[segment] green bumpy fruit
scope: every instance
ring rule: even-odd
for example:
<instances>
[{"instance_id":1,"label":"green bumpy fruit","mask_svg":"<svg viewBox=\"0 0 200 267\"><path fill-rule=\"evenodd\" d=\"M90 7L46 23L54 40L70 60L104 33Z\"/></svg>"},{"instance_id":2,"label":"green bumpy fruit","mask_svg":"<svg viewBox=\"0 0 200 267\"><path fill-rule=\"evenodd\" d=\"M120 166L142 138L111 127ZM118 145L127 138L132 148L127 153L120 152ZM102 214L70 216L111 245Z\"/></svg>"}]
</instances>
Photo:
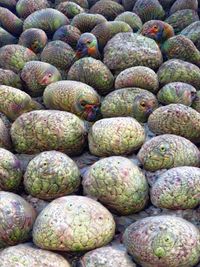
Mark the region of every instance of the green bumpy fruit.
<instances>
[{"instance_id":1,"label":"green bumpy fruit","mask_svg":"<svg viewBox=\"0 0 200 267\"><path fill-rule=\"evenodd\" d=\"M128 256L126 252L120 249L113 247L102 247L89 252L84 255L81 260L79 264L79 267L128 267L136 267L135 263L131 260L130 256Z\"/></svg>"},{"instance_id":2,"label":"green bumpy fruit","mask_svg":"<svg viewBox=\"0 0 200 267\"><path fill-rule=\"evenodd\" d=\"M104 118L113 117L128 117L126 116L134 117L137 121L142 122L146 122L148 118L152 111L158 107L158 103L156 98L155 95L150 92L149 91L138 88L124 88L112 92L106 96L102 102L101 108L101 112Z\"/></svg>"},{"instance_id":3,"label":"green bumpy fruit","mask_svg":"<svg viewBox=\"0 0 200 267\"><path fill-rule=\"evenodd\" d=\"M162 169L169 169L174 167L183 166L189 166L200 167L200 152L196 146L192 142L185 138L180 136L169 134L163 134L165 135L160 135L151 139L144 144L141 148L138 154L138 157L143 166L145 170L152 171L156 171Z\"/></svg>"},{"instance_id":4,"label":"green bumpy fruit","mask_svg":"<svg viewBox=\"0 0 200 267\"><path fill-rule=\"evenodd\" d=\"M136 14L132 12L127 11L125 12L124 12L118 15L115 19L115 21L122 21L127 23L133 30L133 32L138 32L142 27L142 22L139 16Z\"/></svg>"},{"instance_id":5,"label":"green bumpy fruit","mask_svg":"<svg viewBox=\"0 0 200 267\"><path fill-rule=\"evenodd\" d=\"M176 210L181 209L192 209L196 207L200 202L199 198L200 180L200 169L196 167L189 167L185 166L183 167L179 167L173 168L163 173L153 185L151 191L151 200L153 204L157 207L161 208L174 209Z\"/></svg>"},{"instance_id":6,"label":"green bumpy fruit","mask_svg":"<svg viewBox=\"0 0 200 267\"><path fill-rule=\"evenodd\" d=\"M35 247L30 243L24 243L26 244L21 244L7 248L0 252L0 266L3 267L17 267L15 266L25 267L29 266L34 267L69 267L71 266L65 258L55 253L37 248Z\"/></svg>"},{"instance_id":7,"label":"green bumpy fruit","mask_svg":"<svg viewBox=\"0 0 200 267\"><path fill-rule=\"evenodd\" d=\"M124 157L117 156L113 156L98 161L91 166L88 171L84 174L83 179L83 185L84 193L89 196L93 197L99 200L100 202L113 211L121 215L125 215L138 212L143 209L148 199L148 185L145 177L141 170L128 159Z\"/></svg>"},{"instance_id":8,"label":"green bumpy fruit","mask_svg":"<svg viewBox=\"0 0 200 267\"><path fill-rule=\"evenodd\" d=\"M153 112L149 117L148 119L148 123L149 129L153 132L158 135L163 134L173 134L182 136L196 143L200 143L200 113L193 109L193 108L180 104L171 104L166 106L160 107L154 111Z\"/></svg>"},{"instance_id":9,"label":"green bumpy fruit","mask_svg":"<svg viewBox=\"0 0 200 267\"><path fill-rule=\"evenodd\" d=\"M161 65L163 61L162 54L158 46L154 40L143 36L138 34L132 33L126 32L128 33L118 33L110 40L108 42L104 49L104 58L103 62L107 65L110 70L117 71L121 71L130 67L138 66L139 65L148 67L152 69L157 69Z\"/></svg>"},{"instance_id":10,"label":"green bumpy fruit","mask_svg":"<svg viewBox=\"0 0 200 267\"><path fill-rule=\"evenodd\" d=\"M190 107L197 93L195 88L191 85L186 83L180 82L173 82L167 84L158 91L157 97L158 101L166 105L174 103L178 104L182 104Z\"/></svg>"},{"instance_id":11,"label":"green bumpy fruit","mask_svg":"<svg viewBox=\"0 0 200 267\"><path fill-rule=\"evenodd\" d=\"M11 136L15 149L19 153L23 153L32 154L40 152L47 150L57 150L65 153L69 155L76 155L81 153L85 145L86 137L86 128L83 121L79 119L76 115L66 112L62 111L50 110L43 110L39 111L34 111L23 114L15 120L11 128Z\"/></svg>"},{"instance_id":12,"label":"green bumpy fruit","mask_svg":"<svg viewBox=\"0 0 200 267\"><path fill-rule=\"evenodd\" d=\"M200 237L199 230L191 223L181 218L172 216L157 216L153 217L149 217L138 221L130 225L125 231L123 237L123 241L128 251L141 266L148 267L191 267L196 266L200 259Z\"/></svg>"},{"instance_id":13,"label":"green bumpy fruit","mask_svg":"<svg viewBox=\"0 0 200 267\"><path fill-rule=\"evenodd\" d=\"M33 230L33 242L39 247L46 249L62 251L76 252L90 250L103 246L111 241L115 232L115 223L111 214L106 208L99 203L89 198L81 196L66 196L54 200L44 208L37 218Z\"/></svg>"},{"instance_id":14,"label":"green bumpy fruit","mask_svg":"<svg viewBox=\"0 0 200 267\"><path fill-rule=\"evenodd\" d=\"M26 93L25 92L15 88L9 86L1 85L0 86L0 112L4 113L9 119L13 121L22 114L30 111L43 109L42 105L35 101Z\"/></svg>"},{"instance_id":15,"label":"green bumpy fruit","mask_svg":"<svg viewBox=\"0 0 200 267\"><path fill-rule=\"evenodd\" d=\"M3 148L0 148L0 190L11 191L18 189L19 186L21 182L23 176L21 164L19 159L13 154L9 151Z\"/></svg>"},{"instance_id":16,"label":"green bumpy fruit","mask_svg":"<svg viewBox=\"0 0 200 267\"><path fill-rule=\"evenodd\" d=\"M22 242L26 241L30 238L33 225L36 218L36 213L33 207L26 201L21 197L15 194L7 192L1 191L0 194L0 219L1 223L0 228L0 249L8 246L12 246Z\"/></svg>"},{"instance_id":17,"label":"green bumpy fruit","mask_svg":"<svg viewBox=\"0 0 200 267\"><path fill-rule=\"evenodd\" d=\"M105 156L120 155L129 154L141 147L145 140L145 132L143 127L134 118L128 117L114 117L116 118L111 118L99 120L94 124L90 130L88 137L89 144L89 148L91 153L97 156Z\"/></svg>"},{"instance_id":18,"label":"green bumpy fruit","mask_svg":"<svg viewBox=\"0 0 200 267\"><path fill-rule=\"evenodd\" d=\"M56 151L46 151L48 152L43 152L31 160L27 167L24 177L24 185L27 192L33 196L42 199L52 199L73 193L79 187L80 181L80 173L78 168L74 161L67 156L63 153Z\"/></svg>"}]
</instances>

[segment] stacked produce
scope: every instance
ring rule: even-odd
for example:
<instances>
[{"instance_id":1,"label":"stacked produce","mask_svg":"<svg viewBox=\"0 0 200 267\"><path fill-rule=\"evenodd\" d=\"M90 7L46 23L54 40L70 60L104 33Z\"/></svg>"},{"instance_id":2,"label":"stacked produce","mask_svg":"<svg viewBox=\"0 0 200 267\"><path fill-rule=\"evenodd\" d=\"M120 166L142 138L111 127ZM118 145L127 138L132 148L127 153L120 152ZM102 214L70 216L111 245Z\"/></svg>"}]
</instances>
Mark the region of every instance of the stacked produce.
<instances>
[{"instance_id":1,"label":"stacked produce","mask_svg":"<svg viewBox=\"0 0 200 267\"><path fill-rule=\"evenodd\" d=\"M200 0L0 0L0 267L200 267L200 46Z\"/></svg>"}]
</instances>

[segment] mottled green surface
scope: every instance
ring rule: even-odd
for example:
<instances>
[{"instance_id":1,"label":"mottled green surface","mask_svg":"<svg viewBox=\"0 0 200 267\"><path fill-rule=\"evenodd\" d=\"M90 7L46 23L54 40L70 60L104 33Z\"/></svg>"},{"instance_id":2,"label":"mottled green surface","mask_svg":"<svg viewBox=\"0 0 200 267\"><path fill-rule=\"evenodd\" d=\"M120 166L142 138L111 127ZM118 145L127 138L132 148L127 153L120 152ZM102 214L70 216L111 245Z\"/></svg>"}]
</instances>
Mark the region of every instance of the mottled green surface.
<instances>
[{"instance_id":1,"label":"mottled green surface","mask_svg":"<svg viewBox=\"0 0 200 267\"><path fill-rule=\"evenodd\" d=\"M80 251L91 250L105 245L112 240L115 232L115 223L111 214L103 205L89 198L80 196L68 196L59 198L51 202L38 216L34 225L33 234L33 242L39 247L47 249L55 250L76 252Z\"/></svg>"},{"instance_id":2,"label":"mottled green surface","mask_svg":"<svg viewBox=\"0 0 200 267\"><path fill-rule=\"evenodd\" d=\"M0 120L0 147L3 148L7 149L11 149L12 146L11 143L10 133L3 120L1 118Z\"/></svg>"},{"instance_id":3,"label":"mottled green surface","mask_svg":"<svg viewBox=\"0 0 200 267\"><path fill-rule=\"evenodd\" d=\"M44 9L49 7L49 4L47 0L20 0L17 2L16 9L17 13L20 17L25 19L27 17L34 12L38 10Z\"/></svg>"},{"instance_id":4,"label":"mottled green surface","mask_svg":"<svg viewBox=\"0 0 200 267\"><path fill-rule=\"evenodd\" d=\"M42 94L44 90L49 84L53 83L62 79L61 75L57 68L52 65L48 63L37 61L30 61L25 64L25 65L22 70L21 74L21 78L25 84L26 88L30 93L34 95L38 95Z\"/></svg>"},{"instance_id":5,"label":"mottled green surface","mask_svg":"<svg viewBox=\"0 0 200 267\"><path fill-rule=\"evenodd\" d=\"M31 28L37 28L41 29L45 31L47 35L51 35L60 27L64 25L69 24L69 20L64 14L57 10L51 8L48 8L40 10L34 12L27 17L24 22L23 27L24 30Z\"/></svg>"},{"instance_id":6,"label":"mottled green surface","mask_svg":"<svg viewBox=\"0 0 200 267\"><path fill-rule=\"evenodd\" d=\"M62 111L48 110L43 110L41 111L34 111L27 113L23 114L18 118L15 121L12 125L11 131L11 135L13 143L17 152L20 153L35 154L33 153L41 152L47 150L56 150L67 153L68 155L73 154L80 154L85 146L86 133L86 129L83 121L73 114L66 112Z\"/></svg>"},{"instance_id":7,"label":"mottled green surface","mask_svg":"<svg viewBox=\"0 0 200 267\"><path fill-rule=\"evenodd\" d=\"M183 166L189 166L200 167L200 152L196 146L192 142L187 139L183 137L171 134L164 134L159 136L152 138L145 143L141 148L138 154L138 158L142 164L145 170L152 171L152 172L157 170L164 169L169 169L174 167Z\"/></svg>"},{"instance_id":8,"label":"mottled green surface","mask_svg":"<svg viewBox=\"0 0 200 267\"><path fill-rule=\"evenodd\" d=\"M80 182L80 173L78 168L74 161L67 156L63 153L56 151L46 151L48 152L43 152L30 161L27 167L24 177L24 182L25 190L30 194L35 197L42 199L52 199L67 195L72 193L78 189Z\"/></svg>"},{"instance_id":9,"label":"mottled green surface","mask_svg":"<svg viewBox=\"0 0 200 267\"><path fill-rule=\"evenodd\" d=\"M184 28L188 26L192 23L199 20L199 19L198 15L196 11L191 9L185 9L183 10L179 10L174 13L165 20L165 22L169 23L174 29L174 30L176 34L181 32Z\"/></svg>"},{"instance_id":10,"label":"mottled green surface","mask_svg":"<svg viewBox=\"0 0 200 267\"><path fill-rule=\"evenodd\" d=\"M131 27L126 22L120 21L111 21L103 23L97 25L92 31L92 35L93 34L97 37L99 49L103 49L104 47L110 39L118 33L123 32L131 32L133 31Z\"/></svg>"},{"instance_id":11,"label":"mottled green surface","mask_svg":"<svg viewBox=\"0 0 200 267\"><path fill-rule=\"evenodd\" d=\"M5 30L1 27L0 28L0 47L5 46L3 45L14 44L18 42L17 38Z\"/></svg>"},{"instance_id":12,"label":"mottled green surface","mask_svg":"<svg viewBox=\"0 0 200 267\"><path fill-rule=\"evenodd\" d=\"M9 151L5 149L1 148L0 149L0 190L12 191L18 188L23 176L21 164L17 157Z\"/></svg>"},{"instance_id":13,"label":"mottled green surface","mask_svg":"<svg viewBox=\"0 0 200 267\"><path fill-rule=\"evenodd\" d=\"M181 31L180 34L185 36L191 40L200 51L200 21L197 21L193 23L188 26Z\"/></svg>"},{"instance_id":14,"label":"mottled green surface","mask_svg":"<svg viewBox=\"0 0 200 267\"><path fill-rule=\"evenodd\" d=\"M169 39L164 43L162 47L162 51L167 58L170 59L177 59L175 58L196 64L198 66L200 66L200 52L196 47L192 41L188 38L182 35L178 35Z\"/></svg>"},{"instance_id":15,"label":"mottled green surface","mask_svg":"<svg viewBox=\"0 0 200 267\"><path fill-rule=\"evenodd\" d=\"M83 8L88 9L88 1L86 0L70 0L70 1L75 3L82 7ZM66 2L66 0L55 0L55 4L57 5L63 2Z\"/></svg>"},{"instance_id":16,"label":"mottled green surface","mask_svg":"<svg viewBox=\"0 0 200 267\"><path fill-rule=\"evenodd\" d=\"M2 85L0 85L0 112L4 113L11 121L13 121L22 114L33 110L42 109L42 106L38 103L33 100L28 94L16 88L8 86Z\"/></svg>"},{"instance_id":17,"label":"mottled green surface","mask_svg":"<svg viewBox=\"0 0 200 267\"><path fill-rule=\"evenodd\" d=\"M193 85L198 91L200 88L200 68L193 64L182 60L176 59L171 59L162 64L157 73L160 84L162 86L172 82L182 82L187 83Z\"/></svg>"},{"instance_id":18,"label":"mottled green surface","mask_svg":"<svg viewBox=\"0 0 200 267\"><path fill-rule=\"evenodd\" d=\"M80 262L80 267L123 267L136 267L135 263L133 263L132 259L128 256L126 252L116 247L102 247L89 252L85 254L82 258Z\"/></svg>"},{"instance_id":19,"label":"mottled green surface","mask_svg":"<svg viewBox=\"0 0 200 267\"><path fill-rule=\"evenodd\" d=\"M107 44L104 49L104 58L103 62L112 70L117 71L123 70L127 68L140 65L141 66L145 66L153 69L157 69L162 63L162 55L160 50L158 46L155 41L151 39L137 34L131 33L119 33L110 40Z\"/></svg>"},{"instance_id":20,"label":"mottled green surface","mask_svg":"<svg viewBox=\"0 0 200 267\"><path fill-rule=\"evenodd\" d=\"M127 23L133 30L133 32L138 32L142 27L142 22L139 16L136 14L132 12L127 11L125 12L124 12L118 15L115 19L115 21L123 21Z\"/></svg>"},{"instance_id":21,"label":"mottled green surface","mask_svg":"<svg viewBox=\"0 0 200 267\"><path fill-rule=\"evenodd\" d=\"M156 267L160 266L165 267L191 267L196 266L200 258L200 252L199 248L200 242L200 235L198 229L191 223L183 219L178 217L168 216L156 216L154 217L149 217L138 221L130 225L126 230L123 236L123 241L128 251L138 263L145 267Z\"/></svg>"},{"instance_id":22,"label":"mottled green surface","mask_svg":"<svg viewBox=\"0 0 200 267\"><path fill-rule=\"evenodd\" d=\"M82 7L75 3L70 1L67 2L63 2L58 5L56 9L63 13L65 15L69 18L71 19L72 18L78 14L79 14L85 11L84 10Z\"/></svg>"},{"instance_id":23,"label":"mottled green surface","mask_svg":"<svg viewBox=\"0 0 200 267\"><path fill-rule=\"evenodd\" d=\"M196 95L196 97L193 102L192 107L193 108L200 113L200 91L198 91Z\"/></svg>"},{"instance_id":24,"label":"mottled green surface","mask_svg":"<svg viewBox=\"0 0 200 267\"><path fill-rule=\"evenodd\" d=\"M34 53L29 49L23 46L15 44L10 44L12 45L7 45L1 48L0 49L0 67L11 70L17 73L19 73L22 69L24 66L26 62L33 60L37 60L37 57L35 53Z\"/></svg>"},{"instance_id":25,"label":"mottled green surface","mask_svg":"<svg viewBox=\"0 0 200 267\"><path fill-rule=\"evenodd\" d=\"M47 43L48 39L46 34L43 30L35 28L31 28L24 31L23 32L20 36L18 44L19 44L26 47L30 49L35 53L37 53L41 52Z\"/></svg>"},{"instance_id":26,"label":"mottled green surface","mask_svg":"<svg viewBox=\"0 0 200 267\"><path fill-rule=\"evenodd\" d=\"M97 1L90 9L90 13L97 14L95 13L103 15L107 20L114 20L116 16L125 11L123 7L123 6L116 2L109 0L99 0L101 1Z\"/></svg>"},{"instance_id":27,"label":"mottled green surface","mask_svg":"<svg viewBox=\"0 0 200 267\"><path fill-rule=\"evenodd\" d=\"M146 122L151 112L158 107L158 103L156 97L151 92L138 88L133 88L125 88L116 90L107 95L102 102L101 108L101 112L104 118L113 117L128 117L126 116L134 117L137 121L142 122Z\"/></svg>"},{"instance_id":28,"label":"mottled green surface","mask_svg":"<svg viewBox=\"0 0 200 267\"><path fill-rule=\"evenodd\" d=\"M151 190L151 202L156 206L160 208L175 209L192 209L199 205L200 199L199 200L200 182L200 168L194 167L189 167L183 166L185 167L179 167L173 168L169 170L160 176L153 186Z\"/></svg>"},{"instance_id":29,"label":"mottled green surface","mask_svg":"<svg viewBox=\"0 0 200 267\"><path fill-rule=\"evenodd\" d=\"M197 11L198 9L198 0L189 0L191 1L185 0L176 0L172 6L171 5L170 12L171 14L174 13L179 10L188 9L192 9Z\"/></svg>"},{"instance_id":30,"label":"mottled green surface","mask_svg":"<svg viewBox=\"0 0 200 267\"><path fill-rule=\"evenodd\" d=\"M48 63L53 65L56 67L66 71L72 64L75 58L75 53L71 46L64 42L59 40L55 40L57 41L52 41L47 44L43 50L41 54L41 61L48 62Z\"/></svg>"},{"instance_id":31,"label":"mottled green surface","mask_svg":"<svg viewBox=\"0 0 200 267\"><path fill-rule=\"evenodd\" d=\"M23 267L55 267L69 267L71 266L65 258L55 253L37 248L30 243L24 243L26 244L21 244L7 248L0 252L0 266L3 267L14 267L18 266Z\"/></svg>"},{"instance_id":32,"label":"mottled green surface","mask_svg":"<svg viewBox=\"0 0 200 267\"><path fill-rule=\"evenodd\" d=\"M102 159L93 164L89 169L84 175L82 185L83 183L84 194L93 197L99 201L108 208L117 213L121 215L130 214L135 213L143 209L148 199L148 185L145 177L141 170L128 159L124 157L114 156Z\"/></svg>"},{"instance_id":33,"label":"mottled green surface","mask_svg":"<svg viewBox=\"0 0 200 267\"><path fill-rule=\"evenodd\" d=\"M191 106L192 103L197 93L196 94L196 89L191 85L186 83L178 82L173 82L167 84L160 89L157 95L157 97L158 101L165 105L174 103L181 104L188 106Z\"/></svg>"},{"instance_id":34,"label":"mottled green surface","mask_svg":"<svg viewBox=\"0 0 200 267\"><path fill-rule=\"evenodd\" d=\"M73 18L71 22L71 25L77 28L82 32L80 33L89 32L95 27L95 26L99 24L107 21L105 17L99 14L98 14L80 13Z\"/></svg>"},{"instance_id":35,"label":"mottled green surface","mask_svg":"<svg viewBox=\"0 0 200 267\"><path fill-rule=\"evenodd\" d=\"M159 87L159 83L157 75L153 70L147 67L141 66L137 66L129 68L128 68L123 71L116 77L115 82L115 88L117 89L131 87L135 87L142 88L154 93L158 91Z\"/></svg>"},{"instance_id":36,"label":"mottled green surface","mask_svg":"<svg viewBox=\"0 0 200 267\"><path fill-rule=\"evenodd\" d=\"M86 107L86 105L95 105L98 107L100 104L100 98L96 91L90 86L81 82L66 80L68 81L62 81L54 83L46 87L46 88L43 95L44 102L47 108L67 111L73 113L82 118L87 120L88 119L88 115Z\"/></svg>"},{"instance_id":37,"label":"mottled green surface","mask_svg":"<svg viewBox=\"0 0 200 267\"><path fill-rule=\"evenodd\" d=\"M5 85L14 87L20 89L22 89L22 85L19 75L18 75L12 71L11 70L1 69L0 67L0 85Z\"/></svg>"},{"instance_id":38,"label":"mottled green surface","mask_svg":"<svg viewBox=\"0 0 200 267\"><path fill-rule=\"evenodd\" d=\"M68 79L71 80L79 81L87 84L91 86L101 94L103 95L108 93L113 90L114 77L113 76L110 70L99 60L97 60L91 57L87 57L79 60L74 63L71 67L68 73Z\"/></svg>"},{"instance_id":39,"label":"mottled green surface","mask_svg":"<svg viewBox=\"0 0 200 267\"><path fill-rule=\"evenodd\" d=\"M68 44L74 48L75 48L79 39L81 35L81 33L79 29L73 26L69 25L65 25L61 27L54 33L53 38L53 40L60 40Z\"/></svg>"},{"instance_id":40,"label":"mottled green surface","mask_svg":"<svg viewBox=\"0 0 200 267\"><path fill-rule=\"evenodd\" d=\"M13 13L8 9L3 7L0 7L0 25L6 30L12 34L16 36L20 35L23 30L23 21L19 18Z\"/></svg>"},{"instance_id":41,"label":"mottled green surface","mask_svg":"<svg viewBox=\"0 0 200 267\"><path fill-rule=\"evenodd\" d=\"M33 225L36 218L36 213L32 206L20 196L16 194L2 191L0 191L0 222L1 220L0 229L0 249L8 246L12 246L22 242L26 241L30 238Z\"/></svg>"},{"instance_id":42,"label":"mottled green surface","mask_svg":"<svg viewBox=\"0 0 200 267\"><path fill-rule=\"evenodd\" d=\"M149 117L148 119L148 123L149 129L153 132L158 135L163 134L173 134L182 136L192 141L193 142L199 143L200 141L200 113L189 107L182 104L171 104L166 106L160 107L154 111L153 112Z\"/></svg>"},{"instance_id":43,"label":"mottled green surface","mask_svg":"<svg viewBox=\"0 0 200 267\"><path fill-rule=\"evenodd\" d=\"M163 19L165 15L164 9L163 8L160 4L158 0L137 0L133 8L133 12L134 12L140 17L143 22L143 23L153 19Z\"/></svg>"},{"instance_id":44,"label":"mottled green surface","mask_svg":"<svg viewBox=\"0 0 200 267\"><path fill-rule=\"evenodd\" d=\"M120 155L129 154L141 147L145 140L145 134L144 129L134 118L128 117L117 117L113 118L103 119L96 122L95 123L90 130L88 138L89 142L89 148L91 153L98 156L105 156Z\"/></svg>"}]
</instances>

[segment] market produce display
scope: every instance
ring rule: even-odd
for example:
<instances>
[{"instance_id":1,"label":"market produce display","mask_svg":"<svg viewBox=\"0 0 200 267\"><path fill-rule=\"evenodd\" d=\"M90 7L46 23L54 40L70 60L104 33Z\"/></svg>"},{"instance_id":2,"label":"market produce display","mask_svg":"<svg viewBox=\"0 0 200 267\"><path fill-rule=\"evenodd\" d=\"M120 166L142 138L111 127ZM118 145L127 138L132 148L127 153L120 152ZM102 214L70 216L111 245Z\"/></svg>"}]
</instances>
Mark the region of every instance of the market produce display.
<instances>
[{"instance_id":1,"label":"market produce display","mask_svg":"<svg viewBox=\"0 0 200 267\"><path fill-rule=\"evenodd\" d=\"M0 0L0 267L200 267L200 0Z\"/></svg>"}]
</instances>

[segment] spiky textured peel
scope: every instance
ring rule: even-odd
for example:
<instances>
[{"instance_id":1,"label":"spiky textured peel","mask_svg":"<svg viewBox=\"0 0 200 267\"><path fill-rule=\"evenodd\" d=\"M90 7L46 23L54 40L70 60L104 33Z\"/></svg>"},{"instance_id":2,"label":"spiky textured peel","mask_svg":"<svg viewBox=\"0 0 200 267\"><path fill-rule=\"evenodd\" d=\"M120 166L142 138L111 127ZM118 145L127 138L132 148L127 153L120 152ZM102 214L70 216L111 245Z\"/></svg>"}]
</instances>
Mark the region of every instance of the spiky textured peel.
<instances>
[{"instance_id":1,"label":"spiky textured peel","mask_svg":"<svg viewBox=\"0 0 200 267\"><path fill-rule=\"evenodd\" d=\"M103 205L89 198L81 196L65 196L52 201L39 215L34 225L33 234L33 242L39 247L47 249L55 250L76 252L94 249L105 245L111 241L115 232L115 223L111 214Z\"/></svg>"}]
</instances>

